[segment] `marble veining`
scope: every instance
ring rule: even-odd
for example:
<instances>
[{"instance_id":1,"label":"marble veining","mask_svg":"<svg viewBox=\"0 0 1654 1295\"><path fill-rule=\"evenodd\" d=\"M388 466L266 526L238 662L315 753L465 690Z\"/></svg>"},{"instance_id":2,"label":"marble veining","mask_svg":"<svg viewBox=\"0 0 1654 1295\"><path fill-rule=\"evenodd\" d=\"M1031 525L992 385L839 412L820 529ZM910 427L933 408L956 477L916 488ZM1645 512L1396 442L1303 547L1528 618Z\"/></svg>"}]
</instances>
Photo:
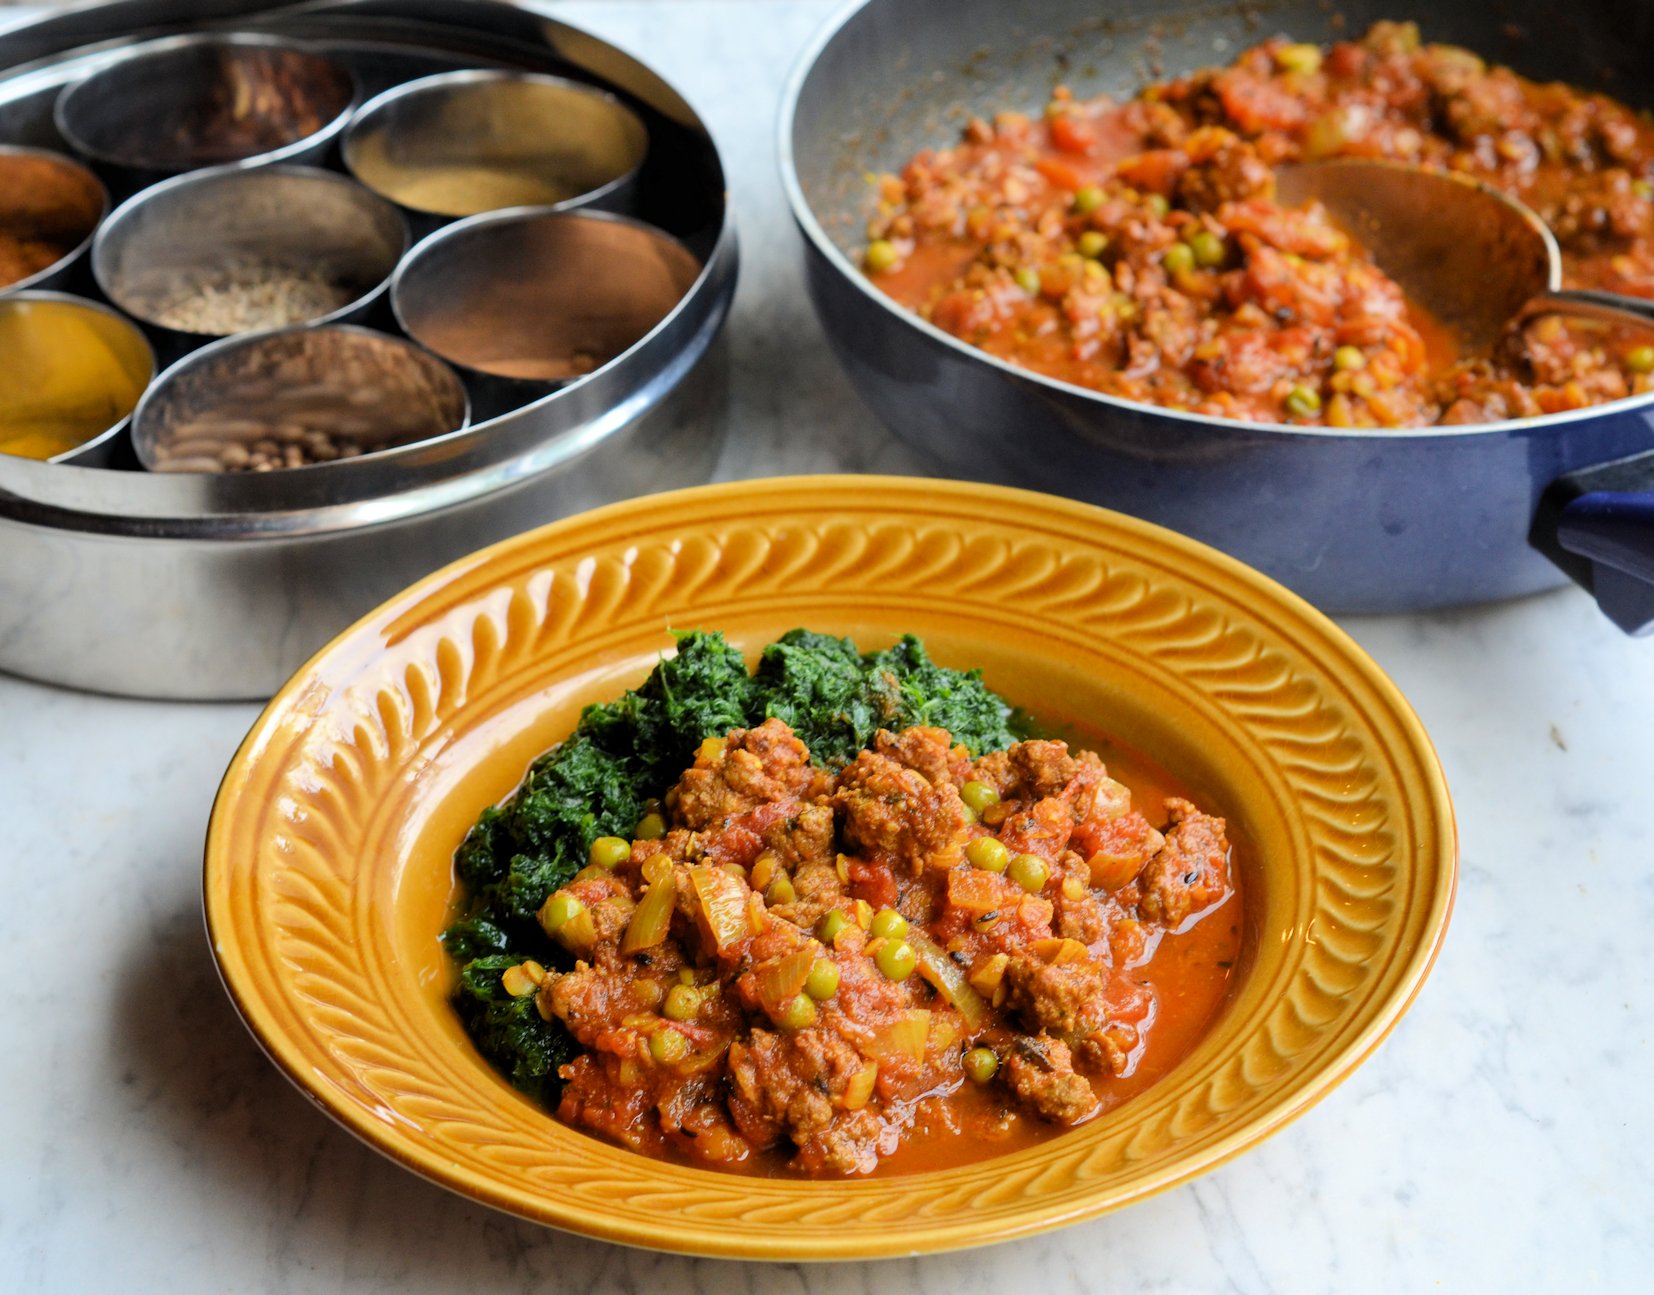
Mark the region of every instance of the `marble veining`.
<instances>
[{"instance_id":1,"label":"marble veining","mask_svg":"<svg viewBox=\"0 0 1654 1295\"><path fill-rule=\"evenodd\" d=\"M1582 594L1569 591L1461 612L1344 621L1411 698L1441 752L1458 808L1464 865L1454 922L1433 977L1400 1027L1339 1090L1261 1147L1197 1181L1102 1220L979 1252L871 1264L765 1267L655 1255L552 1233L474 1205L405 1173L334 1126L268 1064L238 1021L217 979L199 920L201 838L215 785L257 708L147 703L86 696L0 677L0 860L9 870L11 903L1 909L0 1291L74 1293L116 1286L127 1292L543 1292L986 1295L1003 1291L1152 1292L1644 1291L1654 1262L1654 1109L1645 1096L1654 1061L1654 844L1649 806L1654 757L1654 644L1621 638ZM786 68L833 4L782 0L589 1L550 8L649 60L709 118L732 172L744 273L729 331L734 383L722 477L831 468L911 472L920 466L875 423L839 373L810 313L774 164L772 118Z\"/></svg>"}]
</instances>

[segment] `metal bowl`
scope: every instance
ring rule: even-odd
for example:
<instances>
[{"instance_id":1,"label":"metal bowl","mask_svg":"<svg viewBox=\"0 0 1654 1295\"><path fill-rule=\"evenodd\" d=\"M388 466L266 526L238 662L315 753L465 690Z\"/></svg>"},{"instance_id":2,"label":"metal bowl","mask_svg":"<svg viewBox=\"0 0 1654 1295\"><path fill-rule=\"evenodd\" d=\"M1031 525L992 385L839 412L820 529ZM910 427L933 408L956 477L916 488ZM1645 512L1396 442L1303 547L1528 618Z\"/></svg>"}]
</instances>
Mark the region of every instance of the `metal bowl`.
<instances>
[{"instance_id":1,"label":"metal bowl","mask_svg":"<svg viewBox=\"0 0 1654 1295\"><path fill-rule=\"evenodd\" d=\"M163 176L216 165L250 166L272 161L302 160L320 155L345 126L356 97L355 81L345 67L321 52L266 35L197 33L147 42L133 47L64 89L54 108L55 125L74 150L104 170L114 186L125 192Z\"/></svg>"},{"instance_id":2,"label":"metal bowl","mask_svg":"<svg viewBox=\"0 0 1654 1295\"><path fill-rule=\"evenodd\" d=\"M337 172L283 163L251 169L226 167L193 172L145 189L122 205L99 229L92 252L92 272L103 295L143 324L166 362L215 338L248 329L201 323L193 328L182 328L176 304L190 293L256 288L258 279L274 271L311 277L313 287L339 288L337 307L256 327L360 320L381 300L409 241L408 228L394 205Z\"/></svg>"},{"instance_id":3,"label":"metal bowl","mask_svg":"<svg viewBox=\"0 0 1654 1295\"><path fill-rule=\"evenodd\" d=\"M692 108L651 70L585 33L510 5L463 0L420 0L389 13L348 0L280 7L269 0L219 0L214 12L285 38L311 41L339 59L429 70L458 64L512 66L600 82L637 111L658 144L640 177L641 215L686 243L703 267L683 299L649 336L600 371L506 415L473 423L461 432L306 471L252 474L120 472L0 457L0 669L71 686L158 698L266 697L314 650L368 607L448 560L527 527L605 502L708 479L717 457L725 366L715 343L734 292L738 256L723 170L712 138ZM128 0L59 13L0 34L0 132L29 145L51 140L50 103L57 91L138 38L193 20L169 0Z\"/></svg>"},{"instance_id":4,"label":"metal bowl","mask_svg":"<svg viewBox=\"0 0 1654 1295\"><path fill-rule=\"evenodd\" d=\"M531 209L483 214L446 227L421 242L400 266L391 289L391 305L402 330L463 371L475 405L483 416L555 390L610 363L637 344L673 312L700 274L699 262L682 244L652 226L608 213Z\"/></svg>"},{"instance_id":5,"label":"metal bowl","mask_svg":"<svg viewBox=\"0 0 1654 1295\"><path fill-rule=\"evenodd\" d=\"M457 433L467 423L469 406L461 379L448 365L412 342L360 327L338 324L294 327L226 338L200 349L163 373L143 396L132 416L132 446L144 467L157 471L208 472L313 468Z\"/></svg>"},{"instance_id":6,"label":"metal bowl","mask_svg":"<svg viewBox=\"0 0 1654 1295\"><path fill-rule=\"evenodd\" d=\"M628 208L637 174L648 152L648 132L635 113L611 94L555 76L492 70L467 70L433 75L390 89L363 106L353 117L342 142L342 162L359 181L408 210L423 233L453 218L524 206Z\"/></svg>"},{"instance_id":7,"label":"metal bowl","mask_svg":"<svg viewBox=\"0 0 1654 1295\"><path fill-rule=\"evenodd\" d=\"M94 401L108 400L100 411L77 392L67 403L81 406L93 420L83 436L43 461L50 464L104 464L111 459L114 441L124 433L144 390L157 369L154 354L142 332L132 322L103 303L53 291L32 290L0 295L0 409L31 406L42 421L65 417L65 394L78 376L76 366L91 350L101 354L121 376L114 391L93 394ZM0 452L0 467L32 461Z\"/></svg>"},{"instance_id":8,"label":"metal bowl","mask_svg":"<svg viewBox=\"0 0 1654 1295\"><path fill-rule=\"evenodd\" d=\"M0 145L0 231L21 232L35 238L47 233L55 244L65 249L55 260L26 275L0 282L0 294L26 290L68 287L110 206L108 191L90 170L64 155L45 149ZM60 202L45 202L37 188L43 181L55 184Z\"/></svg>"},{"instance_id":9,"label":"metal bowl","mask_svg":"<svg viewBox=\"0 0 1654 1295\"><path fill-rule=\"evenodd\" d=\"M805 52L787 87L779 126L783 181L804 242L808 287L830 340L858 390L890 427L949 475L1029 486L1102 504L1164 524L1225 549L1331 610L1384 612L1459 604L1532 592L1562 583L1566 576L1528 543L1542 496L1559 477L1654 447L1654 395L1561 415L1493 424L1361 433L1227 421L1138 404L1049 379L995 359L903 310L865 279L857 260L874 198L866 172L899 169L918 149L956 140L968 112L1039 108L1059 82L1081 95L1128 95L1146 79L1219 63L1275 31L1309 42L1348 38L1376 20L1417 17L1427 38L1461 44L1537 79L1599 86L1642 107L1654 106L1641 53L1654 38L1654 10L1633 0L1596 0L1570 9L1571 38L1546 41L1555 13L1543 0L1444 0L1429 7L1386 0L1280 0L1241 7L1120 0L1101 14L1092 0L868 0L836 18ZM1594 537L1579 481L1558 484L1558 503L1545 509L1539 537L1627 628L1654 620L1654 597L1626 593L1612 543ZM1559 540L1599 554L1583 561L1559 547Z\"/></svg>"}]
</instances>

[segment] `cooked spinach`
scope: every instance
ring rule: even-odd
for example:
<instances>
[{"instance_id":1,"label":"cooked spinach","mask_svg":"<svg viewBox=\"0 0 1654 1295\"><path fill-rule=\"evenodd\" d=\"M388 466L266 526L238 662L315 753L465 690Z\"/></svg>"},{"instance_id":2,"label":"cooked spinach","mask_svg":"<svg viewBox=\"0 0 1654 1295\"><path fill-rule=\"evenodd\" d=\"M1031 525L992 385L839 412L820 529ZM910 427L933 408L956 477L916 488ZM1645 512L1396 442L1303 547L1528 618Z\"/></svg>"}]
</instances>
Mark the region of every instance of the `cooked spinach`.
<instances>
[{"instance_id":1,"label":"cooked spinach","mask_svg":"<svg viewBox=\"0 0 1654 1295\"><path fill-rule=\"evenodd\" d=\"M505 970L523 961L523 955L495 954L470 960L461 969L456 1003L464 1025L481 1052L519 1089L544 1102L555 1103L562 1085L556 1071L575 1056L578 1048L559 1022L543 1020L532 997L513 998L500 983Z\"/></svg>"},{"instance_id":2,"label":"cooked spinach","mask_svg":"<svg viewBox=\"0 0 1654 1295\"><path fill-rule=\"evenodd\" d=\"M531 998L512 999L499 984L504 969L531 958L551 966L567 961L534 920L540 905L586 864L593 840L604 835L630 837L649 800L663 795L691 762L701 740L777 716L789 724L819 763L835 768L852 759L881 728L896 730L919 724L945 728L975 756L1015 741L1008 705L984 686L978 671L960 672L935 665L912 635L880 653L862 655L851 640L795 629L764 649L756 672L749 674L741 654L717 632L693 631L680 636L674 657L663 659L640 688L612 702L588 706L571 737L536 760L518 791L503 805L483 812L456 854L456 871L468 894L463 916L443 934L444 945L461 969L457 1005L477 1047L519 1087L544 1100L556 1100L558 1067L574 1053L559 1023L542 1021Z\"/></svg>"}]
</instances>

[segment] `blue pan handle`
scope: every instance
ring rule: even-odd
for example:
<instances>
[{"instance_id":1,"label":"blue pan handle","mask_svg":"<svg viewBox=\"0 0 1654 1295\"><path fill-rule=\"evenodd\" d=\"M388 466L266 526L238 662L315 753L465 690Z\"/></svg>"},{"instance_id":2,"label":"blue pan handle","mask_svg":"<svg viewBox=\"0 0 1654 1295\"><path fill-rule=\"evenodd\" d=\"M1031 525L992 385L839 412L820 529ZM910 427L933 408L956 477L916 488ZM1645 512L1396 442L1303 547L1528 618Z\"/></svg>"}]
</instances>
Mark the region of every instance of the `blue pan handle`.
<instances>
[{"instance_id":1,"label":"blue pan handle","mask_svg":"<svg viewBox=\"0 0 1654 1295\"><path fill-rule=\"evenodd\" d=\"M1654 630L1654 453L1644 453L1565 475L1553 482L1542 497L1530 536L1531 543L1595 597L1601 610L1621 629L1636 636Z\"/></svg>"}]
</instances>

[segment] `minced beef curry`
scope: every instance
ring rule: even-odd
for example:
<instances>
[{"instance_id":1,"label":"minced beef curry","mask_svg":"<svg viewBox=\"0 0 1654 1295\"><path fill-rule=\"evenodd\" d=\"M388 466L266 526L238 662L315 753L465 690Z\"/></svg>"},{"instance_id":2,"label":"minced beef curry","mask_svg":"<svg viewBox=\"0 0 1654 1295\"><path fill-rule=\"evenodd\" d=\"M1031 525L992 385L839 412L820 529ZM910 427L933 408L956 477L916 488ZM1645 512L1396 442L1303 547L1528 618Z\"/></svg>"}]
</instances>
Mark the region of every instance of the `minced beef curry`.
<instances>
[{"instance_id":1,"label":"minced beef curry","mask_svg":"<svg viewBox=\"0 0 1654 1295\"><path fill-rule=\"evenodd\" d=\"M1651 334L1544 315L1512 329L1493 355L1464 355L1316 206L1294 210L1274 202L1276 165L1334 157L1380 157L1470 175L1533 205L1559 239L1567 285L1654 297L1654 122L1606 96L1526 80L1459 47L1422 44L1413 23L1379 23L1361 39L1322 48L1273 39L1243 53L1232 65L1149 86L1128 102L1078 101L1059 88L1038 120L1013 111L970 122L957 146L920 152L898 175L883 175L865 263L877 286L942 329L996 356L1043 374L1123 398L1228 418L1348 428L1459 424L1551 413L1638 394L1654 386Z\"/></svg>"},{"instance_id":2,"label":"minced beef curry","mask_svg":"<svg viewBox=\"0 0 1654 1295\"><path fill-rule=\"evenodd\" d=\"M825 763L776 715L699 740L690 763L626 834L595 837L579 870L542 898L530 933L464 966L473 1035L513 1074L518 1063L495 1047L505 1012L566 1039L552 1084L535 1089L564 1120L644 1153L745 1172L831 1176L933 1168L1007 1150L1088 1119L1154 1080L1195 1044L1219 1008L1239 952L1240 929L1224 821L1147 779L1138 798L1093 754L1054 740L995 740L979 680L932 666L913 642L906 658L857 657L852 644L797 632L768 651L759 671L803 686L813 705L791 708L797 723L829 747L843 717L866 705L862 746ZM616 749L662 729L661 702L684 694L653 682L620 704L638 724ZM977 724L978 758L937 725L881 726L907 708ZM830 669L805 677L808 655L776 667L774 653L785 647L839 651ZM736 702L758 712L789 708L771 692ZM474 938L476 918L456 925L451 944ZM604 731L603 707L578 736Z\"/></svg>"}]
</instances>

